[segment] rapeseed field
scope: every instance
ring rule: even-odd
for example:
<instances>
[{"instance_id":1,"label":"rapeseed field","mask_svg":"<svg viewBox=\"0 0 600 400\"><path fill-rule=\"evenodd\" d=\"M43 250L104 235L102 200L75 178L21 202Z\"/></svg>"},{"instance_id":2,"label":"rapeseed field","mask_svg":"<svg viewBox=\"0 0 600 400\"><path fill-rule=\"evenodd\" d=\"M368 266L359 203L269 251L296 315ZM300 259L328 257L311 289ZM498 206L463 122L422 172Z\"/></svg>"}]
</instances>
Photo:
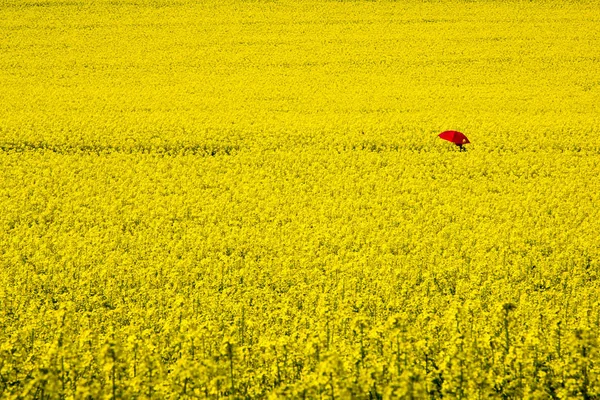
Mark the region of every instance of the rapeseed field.
<instances>
[{"instance_id":1,"label":"rapeseed field","mask_svg":"<svg viewBox=\"0 0 600 400\"><path fill-rule=\"evenodd\" d=\"M0 397L4 399L206 399L303 398L311 399L466 398L600 398L600 4L595 1L382 1L4 0L0 1ZM465 153L436 135L448 129L463 131L471 141Z\"/></svg>"}]
</instances>

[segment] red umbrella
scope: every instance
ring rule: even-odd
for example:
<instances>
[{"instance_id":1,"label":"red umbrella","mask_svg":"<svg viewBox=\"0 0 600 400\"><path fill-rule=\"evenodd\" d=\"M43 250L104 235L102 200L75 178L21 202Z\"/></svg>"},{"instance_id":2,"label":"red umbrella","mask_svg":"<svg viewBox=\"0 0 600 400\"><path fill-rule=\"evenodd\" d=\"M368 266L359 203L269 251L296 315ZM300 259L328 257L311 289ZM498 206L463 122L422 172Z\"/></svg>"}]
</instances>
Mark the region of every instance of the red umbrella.
<instances>
[{"instance_id":1,"label":"red umbrella","mask_svg":"<svg viewBox=\"0 0 600 400\"><path fill-rule=\"evenodd\" d=\"M470 142L466 136L462 133L457 131L445 131L441 133L438 136L443 139L452 142L461 147L465 144L471 143Z\"/></svg>"}]
</instances>

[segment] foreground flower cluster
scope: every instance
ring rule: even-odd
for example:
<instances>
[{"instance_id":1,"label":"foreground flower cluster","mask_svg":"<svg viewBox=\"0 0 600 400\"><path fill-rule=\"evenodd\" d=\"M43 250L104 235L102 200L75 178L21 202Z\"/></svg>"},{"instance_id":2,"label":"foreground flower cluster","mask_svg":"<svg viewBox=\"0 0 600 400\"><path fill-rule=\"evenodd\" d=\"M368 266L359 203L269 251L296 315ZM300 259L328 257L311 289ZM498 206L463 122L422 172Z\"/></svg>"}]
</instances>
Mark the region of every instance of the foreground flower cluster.
<instances>
[{"instance_id":1,"label":"foreground flower cluster","mask_svg":"<svg viewBox=\"0 0 600 400\"><path fill-rule=\"evenodd\" d=\"M600 396L600 168L598 50L597 5L592 2L280 2L110 1L7 0L0 5L0 289L0 398L117 398L594 398ZM464 153L435 136L444 129L464 130L472 143Z\"/></svg>"}]
</instances>

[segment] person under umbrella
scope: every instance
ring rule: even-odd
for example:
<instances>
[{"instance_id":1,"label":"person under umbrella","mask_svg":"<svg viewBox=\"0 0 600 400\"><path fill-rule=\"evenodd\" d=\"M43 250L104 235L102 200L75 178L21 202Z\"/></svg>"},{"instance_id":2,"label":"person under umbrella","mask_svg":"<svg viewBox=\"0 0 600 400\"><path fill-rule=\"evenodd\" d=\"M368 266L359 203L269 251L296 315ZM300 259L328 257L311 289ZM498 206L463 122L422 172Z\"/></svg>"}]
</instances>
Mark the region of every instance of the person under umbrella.
<instances>
[{"instance_id":1,"label":"person under umbrella","mask_svg":"<svg viewBox=\"0 0 600 400\"><path fill-rule=\"evenodd\" d=\"M449 141L455 144L459 147L459 151L466 151L465 145L470 143L469 139L462 133L457 131L445 131L437 135L442 139Z\"/></svg>"}]
</instances>

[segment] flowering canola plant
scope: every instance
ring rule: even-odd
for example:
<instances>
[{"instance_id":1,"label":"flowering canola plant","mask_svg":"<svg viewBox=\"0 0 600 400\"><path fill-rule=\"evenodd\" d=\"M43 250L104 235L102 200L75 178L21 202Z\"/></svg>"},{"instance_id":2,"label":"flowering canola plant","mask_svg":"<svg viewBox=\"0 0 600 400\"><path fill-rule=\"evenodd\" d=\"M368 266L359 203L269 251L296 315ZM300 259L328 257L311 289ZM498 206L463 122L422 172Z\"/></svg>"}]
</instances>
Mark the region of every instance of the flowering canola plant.
<instances>
[{"instance_id":1,"label":"flowering canola plant","mask_svg":"<svg viewBox=\"0 0 600 400\"><path fill-rule=\"evenodd\" d=\"M600 116L598 2L588 1L408 1L404 2L121 0L2 0L0 16L0 397L8 399L191 398L597 398L600 394ZM435 136L447 128L463 131L472 142L464 153Z\"/></svg>"}]
</instances>

